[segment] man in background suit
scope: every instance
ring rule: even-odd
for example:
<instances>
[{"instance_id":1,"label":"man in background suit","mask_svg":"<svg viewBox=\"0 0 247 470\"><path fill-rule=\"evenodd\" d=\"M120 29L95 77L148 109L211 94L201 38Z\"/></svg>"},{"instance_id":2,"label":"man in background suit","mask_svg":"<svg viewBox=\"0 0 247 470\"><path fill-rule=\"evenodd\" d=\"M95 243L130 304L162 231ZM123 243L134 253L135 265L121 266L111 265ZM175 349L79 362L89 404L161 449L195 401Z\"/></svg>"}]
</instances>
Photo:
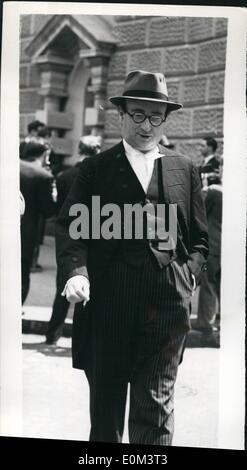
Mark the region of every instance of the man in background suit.
<instances>
[{"instance_id":1,"label":"man in background suit","mask_svg":"<svg viewBox=\"0 0 247 470\"><path fill-rule=\"evenodd\" d=\"M200 165L199 170L202 182L202 186L205 187L209 186L212 184L216 184L220 183L219 170L220 163L218 158L215 155L218 146L217 141L211 137L207 137L202 140L201 146L201 151L203 158L203 163Z\"/></svg>"},{"instance_id":2,"label":"man in background suit","mask_svg":"<svg viewBox=\"0 0 247 470\"><path fill-rule=\"evenodd\" d=\"M33 256L38 234L40 216L51 217L55 210L55 204L52 197L52 184L53 178L51 174L43 165L45 164L46 146L32 142L26 143L25 153L20 162L20 189L25 201L25 211L21 220L21 256L22 278L22 302L23 304L28 294L30 281L30 274Z\"/></svg>"},{"instance_id":3,"label":"man in background suit","mask_svg":"<svg viewBox=\"0 0 247 470\"><path fill-rule=\"evenodd\" d=\"M45 124L38 120L36 120L29 123L27 128L28 130L28 134L25 138L20 144L20 149L19 147L20 153L20 158L24 158L25 151L26 147L27 144L31 142L34 143L41 143L43 142L39 142L39 133L45 128Z\"/></svg>"},{"instance_id":4,"label":"man in background suit","mask_svg":"<svg viewBox=\"0 0 247 470\"><path fill-rule=\"evenodd\" d=\"M192 327L202 333L201 342L203 346L219 347L220 345L218 332L214 332L214 329L217 329L215 324L217 312L220 312L220 299L221 277L221 246L222 224L222 184L212 184L205 189L205 202L208 226L209 246L209 255L207 261L207 269L202 275L199 295L198 300L198 309L197 318ZM219 178L222 178L223 159L220 160Z\"/></svg>"},{"instance_id":5,"label":"man in background suit","mask_svg":"<svg viewBox=\"0 0 247 470\"><path fill-rule=\"evenodd\" d=\"M191 296L200 278L208 252L207 229L199 175L191 160L158 144L165 130L165 121L168 114L180 108L181 104L169 101L164 74L138 71L129 72L125 82L123 95L109 98L118 109L123 140L114 147L94 157L85 160L57 219L56 238L58 269L65 286L63 292L69 302L76 303L74 315L72 339L73 367L85 370L90 389L90 414L91 422L90 441L122 442L128 382L130 384L129 443L168 445L172 442L174 412L173 408L174 388L178 366L182 359L186 335L190 328L190 306ZM100 197L101 208L106 214L110 204L119 207L122 218L127 204L143 207L143 221L147 226L143 238L124 238L124 224L120 236L103 236L103 224L100 236L75 237L70 222L77 223L77 218L69 215L80 204L88 208L91 222L97 223L92 196ZM149 221L148 207L157 209L158 205L177 204L177 242L174 246L163 244L159 234L154 237ZM86 216L80 223L87 227Z\"/></svg>"}]
</instances>

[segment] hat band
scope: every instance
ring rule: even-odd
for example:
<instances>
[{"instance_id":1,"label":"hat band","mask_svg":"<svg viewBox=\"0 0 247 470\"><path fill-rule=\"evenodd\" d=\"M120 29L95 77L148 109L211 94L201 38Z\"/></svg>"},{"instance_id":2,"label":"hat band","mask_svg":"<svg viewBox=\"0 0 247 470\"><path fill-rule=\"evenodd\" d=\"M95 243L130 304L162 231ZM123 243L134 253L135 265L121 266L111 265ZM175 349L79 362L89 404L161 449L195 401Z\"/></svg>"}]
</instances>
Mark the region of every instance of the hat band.
<instances>
[{"instance_id":1,"label":"hat band","mask_svg":"<svg viewBox=\"0 0 247 470\"><path fill-rule=\"evenodd\" d=\"M150 98L159 99L163 100L168 101L168 96L162 93L158 92L149 91L141 90L130 90L123 93L123 96L139 97L146 98Z\"/></svg>"}]
</instances>

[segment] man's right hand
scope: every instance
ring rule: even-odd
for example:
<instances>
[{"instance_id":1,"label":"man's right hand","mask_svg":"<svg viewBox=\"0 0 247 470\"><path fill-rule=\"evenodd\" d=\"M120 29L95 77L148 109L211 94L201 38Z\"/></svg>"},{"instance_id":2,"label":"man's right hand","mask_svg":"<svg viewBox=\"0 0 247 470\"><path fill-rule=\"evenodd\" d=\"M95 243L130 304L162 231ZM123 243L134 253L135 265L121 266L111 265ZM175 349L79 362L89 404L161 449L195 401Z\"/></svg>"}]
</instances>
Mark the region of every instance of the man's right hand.
<instances>
[{"instance_id":1,"label":"man's right hand","mask_svg":"<svg viewBox=\"0 0 247 470\"><path fill-rule=\"evenodd\" d=\"M75 303L82 302L83 300L83 305L84 305L89 301L90 295L90 284L88 278L82 275L77 275L72 277L67 281L67 282L62 293L61 294L62 296L66 296L67 301L71 303Z\"/></svg>"}]
</instances>

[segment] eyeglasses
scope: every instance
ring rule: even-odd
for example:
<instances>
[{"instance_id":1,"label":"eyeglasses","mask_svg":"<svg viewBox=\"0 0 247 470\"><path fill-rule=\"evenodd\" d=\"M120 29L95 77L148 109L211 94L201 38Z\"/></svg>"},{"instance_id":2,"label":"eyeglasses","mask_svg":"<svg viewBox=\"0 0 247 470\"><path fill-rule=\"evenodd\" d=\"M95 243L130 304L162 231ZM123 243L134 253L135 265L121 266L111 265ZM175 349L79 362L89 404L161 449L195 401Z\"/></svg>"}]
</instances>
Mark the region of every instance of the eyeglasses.
<instances>
[{"instance_id":1,"label":"eyeglasses","mask_svg":"<svg viewBox=\"0 0 247 470\"><path fill-rule=\"evenodd\" d=\"M147 118L153 127L157 127L161 125L165 120L165 118L163 118L159 115L154 115L148 116L141 112L135 112L132 114L125 110L126 113L132 118L135 123L139 124L143 122L144 122Z\"/></svg>"}]
</instances>

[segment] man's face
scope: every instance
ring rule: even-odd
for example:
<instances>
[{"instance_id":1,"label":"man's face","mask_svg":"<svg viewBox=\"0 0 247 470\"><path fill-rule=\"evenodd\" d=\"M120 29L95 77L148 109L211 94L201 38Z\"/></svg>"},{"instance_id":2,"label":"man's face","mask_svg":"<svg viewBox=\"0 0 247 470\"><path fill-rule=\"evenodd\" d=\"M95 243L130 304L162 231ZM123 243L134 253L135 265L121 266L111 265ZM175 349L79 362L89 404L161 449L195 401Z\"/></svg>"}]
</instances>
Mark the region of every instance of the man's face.
<instances>
[{"instance_id":1,"label":"man's face","mask_svg":"<svg viewBox=\"0 0 247 470\"><path fill-rule=\"evenodd\" d=\"M203 139L200 145L201 153L204 158L205 158L210 155L212 154L212 150L211 147L208 146L206 141L204 140Z\"/></svg>"},{"instance_id":2,"label":"man's face","mask_svg":"<svg viewBox=\"0 0 247 470\"><path fill-rule=\"evenodd\" d=\"M120 111L122 137L134 148L144 153L149 151L155 148L160 140L164 132L165 123L163 121L160 126L154 127L147 118L141 123L135 123L132 118L125 112ZM126 111L131 114L135 112L143 113L147 116L158 115L164 119L167 106L165 103L137 100L126 100Z\"/></svg>"},{"instance_id":3,"label":"man's face","mask_svg":"<svg viewBox=\"0 0 247 470\"><path fill-rule=\"evenodd\" d=\"M39 127L38 125L37 132L37 136L41 135L40 134L40 132L42 132L44 130L45 126L41 125Z\"/></svg>"},{"instance_id":4,"label":"man's face","mask_svg":"<svg viewBox=\"0 0 247 470\"><path fill-rule=\"evenodd\" d=\"M37 137L38 136L38 132L37 129L32 129L29 133L29 135L33 137Z\"/></svg>"}]
</instances>

